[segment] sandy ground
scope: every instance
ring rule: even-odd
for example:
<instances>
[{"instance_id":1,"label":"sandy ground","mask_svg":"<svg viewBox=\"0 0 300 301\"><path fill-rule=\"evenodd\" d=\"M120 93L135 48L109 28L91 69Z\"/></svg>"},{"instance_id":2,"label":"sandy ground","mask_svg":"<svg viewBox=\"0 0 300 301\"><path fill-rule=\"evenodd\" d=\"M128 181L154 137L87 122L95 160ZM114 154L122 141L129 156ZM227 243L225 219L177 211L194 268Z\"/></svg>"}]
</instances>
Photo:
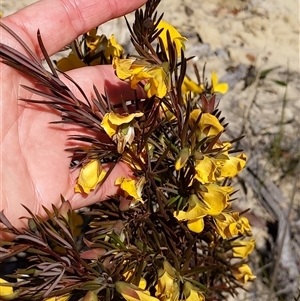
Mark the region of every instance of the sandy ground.
<instances>
[{"instance_id":1,"label":"sandy ground","mask_svg":"<svg viewBox=\"0 0 300 301\"><path fill-rule=\"evenodd\" d=\"M274 291L288 290L282 299L291 300L300 284L299 274L300 270L300 181L296 166L300 157L299 145L300 117L299 50L299 2L294 0L204 0L200 1L190 0L162 0L160 10L165 14L164 18L178 28L189 40L187 44L187 56L196 56L189 64L196 63L200 71L206 61L207 76L211 70L216 70L221 78L230 83L230 90L222 99L220 106L223 110L223 114L230 123L228 135L231 139L245 133L246 137L239 146L244 148L248 155L252 173L269 187L270 192L264 193L257 188L257 182L250 181L249 170L244 172L235 186L240 189L239 196L241 200L238 206L243 209L250 208L250 218L254 226L258 252L253 256L254 268L259 280L249 287L249 293L242 292L236 300L276 300L275 296L268 299L270 280L263 276L265 270L258 263L265 253L276 254L284 257L287 253L288 263L280 261L280 270ZM101 27L102 31L108 35L115 32L117 40L123 44L127 43L128 34L123 20L115 20ZM280 223L288 221L288 232L281 233L286 247L281 254L275 246L279 244L280 238L275 242L270 236L271 231L267 226L267 221L279 223L279 233L283 227ZM6 15L34 2L34 0L1 0L0 10ZM277 67L263 80L258 79L259 74L267 69ZM287 210L296 190L291 215ZM274 258L270 257L271 273L274 268ZM286 86L279 85L278 82L285 82ZM275 156L271 146L275 145ZM265 245L271 244L270 251ZM289 264L294 265L291 272ZM283 212L283 217L278 216Z\"/></svg>"}]
</instances>

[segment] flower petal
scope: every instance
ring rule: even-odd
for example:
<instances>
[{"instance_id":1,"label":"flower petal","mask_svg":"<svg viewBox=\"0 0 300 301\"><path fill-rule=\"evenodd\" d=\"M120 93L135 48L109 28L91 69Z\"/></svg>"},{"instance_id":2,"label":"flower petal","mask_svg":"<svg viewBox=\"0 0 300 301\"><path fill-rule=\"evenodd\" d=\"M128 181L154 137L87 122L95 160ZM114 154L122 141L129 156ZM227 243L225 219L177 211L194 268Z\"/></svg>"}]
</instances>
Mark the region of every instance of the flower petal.
<instances>
[{"instance_id":1,"label":"flower petal","mask_svg":"<svg viewBox=\"0 0 300 301\"><path fill-rule=\"evenodd\" d=\"M203 230L205 225L204 220L203 218L199 218L194 220L189 220L187 223L188 228L192 231L196 233L201 233Z\"/></svg>"},{"instance_id":2,"label":"flower petal","mask_svg":"<svg viewBox=\"0 0 300 301\"><path fill-rule=\"evenodd\" d=\"M246 165L246 155L243 153L235 157L230 156L228 157L229 159L224 161L224 163L221 168L221 172L220 176L223 177L228 177L232 178L236 176Z\"/></svg>"},{"instance_id":3,"label":"flower petal","mask_svg":"<svg viewBox=\"0 0 300 301\"><path fill-rule=\"evenodd\" d=\"M170 35L171 41L175 43L175 45L177 52L177 56L180 57L181 55L181 49L185 50L185 46L184 42L188 40L180 34L173 26L166 22L162 20L157 24L157 29L163 29L161 33L160 34L160 38L161 38L167 53L168 56L168 48L167 35L167 31L168 31Z\"/></svg>"},{"instance_id":4,"label":"flower petal","mask_svg":"<svg viewBox=\"0 0 300 301\"><path fill-rule=\"evenodd\" d=\"M91 160L91 161L81 168L79 176L77 180L77 183L75 187L75 192L82 192L82 190L87 194L97 186L97 184L101 182L104 178L106 174L106 173L102 168L102 167L101 163L97 160Z\"/></svg>"}]
</instances>

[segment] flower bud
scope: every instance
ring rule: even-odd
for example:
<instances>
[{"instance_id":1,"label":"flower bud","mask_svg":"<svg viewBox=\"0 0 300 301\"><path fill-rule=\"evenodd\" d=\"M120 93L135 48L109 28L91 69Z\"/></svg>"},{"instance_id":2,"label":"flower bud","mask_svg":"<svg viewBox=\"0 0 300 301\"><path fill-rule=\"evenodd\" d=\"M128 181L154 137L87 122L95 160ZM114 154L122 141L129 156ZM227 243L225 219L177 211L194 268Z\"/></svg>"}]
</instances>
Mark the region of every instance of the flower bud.
<instances>
[{"instance_id":1,"label":"flower bud","mask_svg":"<svg viewBox=\"0 0 300 301\"><path fill-rule=\"evenodd\" d=\"M186 281L184 284L183 291L185 298L186 301L203 301L205 300L204 296L201 291L190 283L191 282Z\"/></svg>"},{"instance_id":2,"label":"flower bud","mask_svg":"<svg viewBox=\"0 0 300 301\"><path fill-rule=\"evenodd\" d=\"M185 147L179 153L176 160L175 165L175 169L178 170L179 170L184 167L187 162L189 158L190 154L189 148Z\"/></svg>"}]
</instances>

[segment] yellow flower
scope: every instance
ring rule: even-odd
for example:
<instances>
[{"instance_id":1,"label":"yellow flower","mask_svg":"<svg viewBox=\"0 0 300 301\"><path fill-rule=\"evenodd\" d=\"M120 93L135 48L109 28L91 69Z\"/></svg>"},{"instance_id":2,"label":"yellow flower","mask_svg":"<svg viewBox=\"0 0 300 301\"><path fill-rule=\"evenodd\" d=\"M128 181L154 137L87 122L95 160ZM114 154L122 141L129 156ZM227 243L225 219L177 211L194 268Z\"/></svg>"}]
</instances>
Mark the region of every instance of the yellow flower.
<instances>
[{"instance_id":1,"label":"yellow flower","mask_svg":"<svg viewBox=\"0 0 300 301\"><path fill-rule=\"evenodd\" d=\"M113 60L113 67L116 71L116 73L117 77L123 80L127 80L131 78L133 73L132 66L135 61L135 59L121 59L117 57L116 56ZM144 67L145 66L141 65L139 70L137 71L142 71ZM136 87L132 87L131 85L132 88L136 89Z\"/></svg>"},{"instance_id":2,"label":"yellow flower","mask_svg":"<svg viewBox=\"0 0 300 301\"><path fill-rule=\"evenodd\" d=\"M245 234L249 236L251 236L251 227L247 218L245 217L239 217L239 213L238 212L234 212L230 213L222 212L221 214L215 217L215 222L218 233L224 238L230 238L239 234Z\"/></svg>"},{"instance_id":3,"label":"yellow flower","mask_svg":"<svg viewBox=\"0 0 300 301\"><path fill-rule=\"evenodd\" d=\"M233 236L235 234L230 233L228 228L231 223L235 223L236 222L235 220L230 213L222 212L221 214L214 219L215 224L218 232L221 237L225 239L226 238L228 237L229 238Z\"/></svg>"},{"instance_id":4,"label":"yellow flower","mask_svg":"<svg viewBox=\"0 0 300 301\"><path fill-rule=\"evenodd\" d=\"M190 151L189 148L185 147L179 153L176 159L175 164L175 170L179 170L184 167L188 160L190 155Z\"/></svg>"},{"instance_id":5,"label":"yellow flower","mask_svg":"<svg viewBox=\"0 0 300 301\"><path fill-rule=\"evenodd\" d=\"M112 34L110 38L108 41L107 45L104 51L104 55L107 61L110 62L111 58L116 57L121 57L123 54L124 50L122 46L117 43L113 34Z\"/></svg>"},{"instance_id":6,"label":"yellow flower","mask_svg":"<svg viewBox=\"0 0 300 301\"><path fill-rule=\"evenodd\" d=\"M9 284L9 282L1 278L0 279L0 300L14 300L17 296L18 298L19 291L14 291L12 286L8 285L2 285L5 284Z\"/></svg>"},{"instance_id":7,"label":"yellow flower","mask_svg":"<svg viewBox=\"0 0 300 301\"><path fill-rule=\"evenodd\" d=\"M64 57L57 62L57 69L64 72L75 69L80 68L86 66L86 65L77 55L72 52L70 53L69 53L68 57Z\"/></svg>"},{"instance_id":8,"label":"yellow flower","mask_svg":"<svg viewBox=\"0 0 300 301\"><path fill-rule=\"evenodd\" d=\"M231 193L233 192L233 188L229 186L220 186L216 184L207 184L203 186L206 188L206 191L201 191L197 193L202 196L202 200L205 204L207 209L207 214L211 216L216 216L220 214L228 205L228 201Z\"/></svg>"},{"instance_id":9,"label":"yellow flower","mask_svg":"<svg viewBox=\"0 0 300 301\"><path fill-rule=\"evenodd\" d=\"M246 155L243 153L234 157L232 156L228 156L228 159L224 161L221 168L220 169L220 176L223 177L227 177L232 178L236 176L246 165Z\"/></svg>"},{"instance_id":10,"label":"yellow flower","mask_svg":"<svg viewBox=\"0 0 300 301\"><path fill-rule=\"evenodd\" d=\"M117 292L121 294L125 300L130 301L160 301L160 300L154 297L150 296L150 295L149 291L145 290L143 290L132 284L120 281L117 281L115 285Z\"/></svg>"},{"instance_id":11,"label":"yellow flower","mask_svg":"<svg viewBox=\"0 0 300 301\"><path fill-rule=\"evenodd\" d=\"M136 181L131 179L127 179L123 177L120 177L116 179L115 184L116 185L120 185L120 188L124 191L126 200L127 199L131 199L131 206L134 206L137 202L141 201L140 202L144 203L143 199L142 198L142 193L143 187L145 183L145 177L141 177L137 183Z\"/></svg>"},{"instance_id":12,"label":"yellow flower","mask_svg":"<svg viewBox=\"0 0 300 301\"><path fill-rule=\"evenodd\" d=\"M167 73L168 63L164 63L160 66L155 66L151 67L147 70L145 72L141 72L137 74L133 77L133 82L136 81L141 82L139 81L147 80L147 82L144 87L145 92L147 93L147 97L149 98L155 95L160 98L162 98L166 95L167 91L167 83L166 85L167 77Z\"/></svg>"},{"instance_id":13,"label":"yellow flower","mask_svg":"<svg viewBox=\"0 0 300 301\"><path fill-rule=\"evenodd\" d=\"M229 224L228 228L229 232L233 234L233 235L244 234L251 235L251 227L249 221L246 217L240 217L238 212L234 212L233 211L232 216L236 222Z\"/></svg>"},{"instance_id":14,"label":"yellow flower","mask_svg":"<svg viewBox=\"0 0 300 301\"><path fill-rule=\"evenodd\" d=\"M103 62L99 57L98 53L102 52L106 60L106 62L111 62L111 58L116 56L121 57L124 51L121 45L117 43L113 34L111 36L108 40L105 35L97 35L97 29L95 28L87 32L85 42L86 40L86 46L88 50L89 56L97 57L87 64L91 66L99 65ZM71 70L87 66L87 65L78 55L75 49L74 49L69 53L68 57L64 57L57 62L57 68L61 71L65 72ZM79 55L84 57L84 54Z\"/></svg>"},{"instance_id":15,"label":"yellow flower","mask_svg":"<svg viewBox=\"0 0 300 301\"><path fill-rule=\"evenodd\" d=\"M130 280L134 273L134 270L129 270L131 271L128 271L123 274L124 278L125 281L128 282ZM139 282L138 287L141 289L145 289L147 284L147 283L145 279L146 278L141 277Z\"/></svg>"},{"instance_id":16,"label":"yellow flower","mask_svg":"<svg viewBox=\"0 0 300 301\"><path fill-rule=\"evenodd\" d=\"M60 296L48 298L43 300L44 301L68 301L70 297L71 296L67 294L67 295Z\"/></svg>"},{"instance_id":17,"label":"yellow flower","mask_svg":"<svg viewBox=\"0 0 300 301\"><path fill-rule=\"evenodd\" d=\"M193 92L197 94L199 94L203 93L204 89L204 88L203 84L200 84L200 85L196 83L191 79L187 76L185 76L182 85L181 90L183 94L187 94L189 92Z\"/></svg>"},{"instance_id":18,"label":"yellow flower","mask_svg":"<svg viewBox=\"0 0 300 301\"><path fill-rule=\"evenodd\" d=\"M200 94L204 92L205 88L203 84L198 84L188 77L186 75L185 77L182 84L182 93L185 94L189 92L194 92L192 93ZM205 92L209 92L212 94L218 93L225 94L228 90L228 84L226 83L218 83L218 78L217 73L213 71L211 75L211 90Z\"/></svg>"},{"instance_id":19,"label":"yellow flower","mask_svg":"<svg viewBox=\"0 0 300 301\"><path fill-rule=\"evenodd\" d=\"M178 300L179 294L179 285L177 281L176 280L176 275L175 270L170 264L168 261L164 261L163 265L163 269L158 270L158 279L157 284L155 287L156 291L155 296L159 298L160 301L165 301L169 300L171 301Z\"/></svg>"},{"instance_id":20,"label":"yellow flower","mask_svg":"<svg viewBox=\"0 0 300 301\"><path fill-rule=\"evenodd\" d=\"M230 246L232 247L233 257L236 258L241 258L243 259L247 257L253 250L255 246L255 241L256 240L252 239L248 241L241 240L237 240L230 242Z\"/></svg>"},{"instance_id":21,"label":"yellow flower","mask_svg":"<svg viewBox=\"0 0 300 301\"><path fill-rule=\"evenodd\" d=\"M242 264L240 267L232 269L232 273L235 278L239 281L245 284L246 282L254 280L257 277L253 275L251 270L249 266L246 264Z\"/></svg>"},{"instance_id":22,"label":"yellow flower","mask_svg":"<svg viewBox=\"0 0 300 301\"><path fill-rule=\"evenodd\" d=\"M220 124L219 120L213 115L209 113L202 113L200 120L198 124L198 128L196 132L197 134L197 140L200 141L204 138L207 137L213 137L224 131L224 127ZM190 117L189 123L191 127L197 126L195 124L201 113L201 109L196 109L191 112Z\"/></svg>"},{"instance_id":23,"label":"yellow flower","mask_svg":"<svg viewBox=\"0 0 300 301\"><path fill-rule=\"evenodd\" d=\"M77 183L75 187L75 192L79 192L80 194L83 190L83 192L88 194L92 190L96 188L97 184L99 184L104 178L106 174L106 172L102 169L102 165L101 164L98 160L94 159L81 168L79 176L77 180Z\"/></svg>"},{"instance_id":24,"label":"yellow flower","mask_svg":"<svg viewBox=\"0 0 300 301\"><path fill-rule=\"evenodd\" d=\"M169 65L166 61L160 65L153 65L148 62L140 60L128 59L121 59L116 56L113 60L113 66L116 71L118 77L123 80L129 80L131 84L131 89L137 89L138 85L140 82L144 83L144 89L146 93L149 98L155 95L160 98L164 97L166 95L169 84L168 75Z\"/></svg>"},{"instance_id":25,"label":"yellow flower","mask_svg":"<svg viewBox=\"0 0 300 301\"><path fill-rule=\"evenodd\" d=\"M134 139L134 118L143 116L143 112L138 112L129 114L125 113L121 115L121 114L112 112L105 114L101 123L102 127L110 138L117 142L117 149L119 153L123 153L126 145L131 145Z\"/></svg>"},{"instance_id":26,"label":"yellow flower","mask_svg":"<svg viewBox=\"0 0 300 301\"><path fill-rule=\"evenodd\" d=\"M185 297L185 301L204 301L205 299L205 298L201 291L190 283L191 282L186 281L184 284L183 289L183 293Z\"/></svg>"},{"instance_id":27,"label":"yellow flower","mask_svg":"<svg viewBox=\"0 0 300 301\"><path fill-rule=\"evenodd\" d=\"M71 70L87 66L78 56L75 50L74 49L69 53L68 57L65 57L57 61L57 68L61 71L65 72ZM104 39L106 42L106 38L104 35L100 36L96 35L97 31L97 29L92 29L92 30L88 32L86 38L86 42L87 46L91 52L92 52L99 48L100 47L105 48L106 43L102 43ZM94 60L88 65L92 66L96 65L100 63L100 60Z\"/></svg>"},{"instance_id":28,"label":"yellow flower","mask_svg":"<svg viewBox=\"0 0 300 301\"><path fill-rule=\"evenodd\" d=\"M100 47L102 46L103 48L105 47L101 45L103 40L107 41L106 40L106 37L103 35L99 36L98 34L97 36L97 28L95 28L86 33L86 45L88 48L90 52L94 52L96 50Z\"/></svg>"},{"instance_id":29,"label":"yellow flower","mask_svg":"<svg viewBox=\"0 0 300 301\"><path fill-rule=\"evenodd\" d=\"M195 168L196 174L194 178L203 184L215 182L216 180L217 165L216 164L212 159L207 156L204 155L202 160L197 160L195 161L196 165Z\"/></svg>"},{"instance_id":30,"label":"yellow flower","mask_svg":"<svg viewBox=\"0 0 300 301\"><path fill-rule=\"evenodd\" d=\"M187 211L179 210L178 212L174 212L174 217L181 221L188 221L187 225L190 230L197 233L201 233L204 228L204 222L203 217L208 215L213 216L217 216L226 208L228 204L227 202L229 197L228 194L228 187L219 187L221 186L211 184L205 186L208 191L202 191L198 193L202 198L201 201L195 193L191 195L188 200L188 207Z\"/></svg>"},{"instance_id":31,"label":"yellow flower","mask_svg":"<svg viewBox=\"0 0 300 301\"><path fill-rule=\"evenodd\" d=\"M206 191L198 191L197 194L193 194L189 197L188 202L188 207L187 211L181 210L174 212L174 217L181 221L188 221L187 225L190 230L197 233L201 233L204 228L204 217L208 215L214 217L216 217L220 215L224 209L228 206L229 194L233 191L233 187L226 186L222 187L215 184L208 184L204 186Z\"/></svg>"},{"instance_id":32,"label":"yellow flower","mask_svg":"<svg viewBox=\"0 0 300 301\"><path fill-rule=\"evenodd\" d=\"M118 129L119 126L124 125L128 125L133 121L135 117L139 117L143 116L143 112L139 112L130 114L125 113L121 115L122 114L111 112L104 115L101 125L105 131L111 138L117 133Z\"/></svg>"},{"instance_id":33,"label":"yellow flower","mask_svg":"<svg viewBox=\"0 0 300 301\"><path fill-rule=\"evenodd\" d=\"M202 203L200 201L196 194L193 194L189 197L188 202L188 207L187 211L179 210L178 212L174 212L174 217L178 219L179 221L184 220L195 220L203 217L207 215L207 212L205 208L205 205Z\"/></svg>"},{"instance_id":34,"label":"yellow flower","mask_svg":"<svg viewBox=\"0 0 300 301\"><path fill-rule=\"evenodd\" d=\"M158 30L163 29L159 36L162 40L162 41L168 56L168 47L167 36L167 32L169 32L171 41L175 43L175 45L177 52L177 56L180 57L181 55L181 49L184 50L185 50L185 45L184 43L188 40L180 34L173 26L166 22L162 20L158 23L157 28Z\"/></svg>"},{"instance_id":35,"label":"yellow flower","mask_svg":"<svg viewBox=\"0 0 300 301\"><path fill-rule=\"evenodd\" d=\"M211 92L212 94L217 93L225 94L228 90L228 84L226 83L218 83L218 77L216 73L216 72L213 71L211 75L211 81L212 85Z\"/></svg>"}]
</instances>

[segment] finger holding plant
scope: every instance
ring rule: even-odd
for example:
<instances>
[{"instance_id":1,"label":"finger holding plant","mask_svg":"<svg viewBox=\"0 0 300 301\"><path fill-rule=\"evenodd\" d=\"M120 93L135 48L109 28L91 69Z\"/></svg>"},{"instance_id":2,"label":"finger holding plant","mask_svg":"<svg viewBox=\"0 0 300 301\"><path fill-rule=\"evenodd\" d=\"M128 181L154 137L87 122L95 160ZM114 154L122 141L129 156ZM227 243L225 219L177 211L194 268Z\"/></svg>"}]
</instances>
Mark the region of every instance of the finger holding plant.
<instances>
[{"instance_id":1,"label":"finger holding plant","mask_svg":"<svg viewBox=\"0 0 300 301\"><path fill-rule=\"evenodd\" d=\"M43 94L51 100L39 101L63 113L60 122L78 125L89 130L89 134L69 136L78 145L68 149L72 156L73 168L80 168L80 173L74 188L76 193L86 195L104 183L117 162L124 162L132 171L132 178L118 177L115 182L118 192L107 201L96 204L89 213L90 219L89 230L85 235L83 249L78 249L74 243L72 225L71 208L62 204L63 210L54 209L54 214L48 213L49 221L45 221L34 215L29 219L35 223L26 234L16 233L25 241L34 243L47 262L55 258L63 272L59 278L48 279L49 283L55 283L49 290L41 286L36 279L48 275L35 276L26 270L16 275L18 279L29 277L26 289L17 291L20 296L28 295L35 298L28 287L32 284L46 297L78 294L82 300L146 300L150 301L179 300L210 300L230 294L235 295L238 287L255 278L246 260L256 244L251 237L251 227L246 217L231 207L235 190L230 183L246 166L246 154L234 151L234 141L225 141L222 137L228 126L217 107L216 93L224 94L228 89L227 83L219 83L215 71L211 76L211 81L194 82L186 74L187 59L184 53L186 39L172 26L157 16L156 8L160 1L149 0L145 8L136 11L134 25L128 27L136 54L125 56L123 50L112 35L110 40L93 30L72 43L72 50L68 57L57 62L57 68L62 72L74 68L107 63L111 63L118 78L129 83L132 89L143 89L144 97L137 97L125 102L120 94L120 103L112 104L107 95L100 95L95 87L95 98L84 102L66 96L54 89L48 94ZM48 235L67 250L59 260L49 243ZM41 271L42 267L38 256L32 255L34 268ZM5 221L11 232L16 231ZM32 251L28 245L27 252Z\"/></svg>"}]
</instances>

